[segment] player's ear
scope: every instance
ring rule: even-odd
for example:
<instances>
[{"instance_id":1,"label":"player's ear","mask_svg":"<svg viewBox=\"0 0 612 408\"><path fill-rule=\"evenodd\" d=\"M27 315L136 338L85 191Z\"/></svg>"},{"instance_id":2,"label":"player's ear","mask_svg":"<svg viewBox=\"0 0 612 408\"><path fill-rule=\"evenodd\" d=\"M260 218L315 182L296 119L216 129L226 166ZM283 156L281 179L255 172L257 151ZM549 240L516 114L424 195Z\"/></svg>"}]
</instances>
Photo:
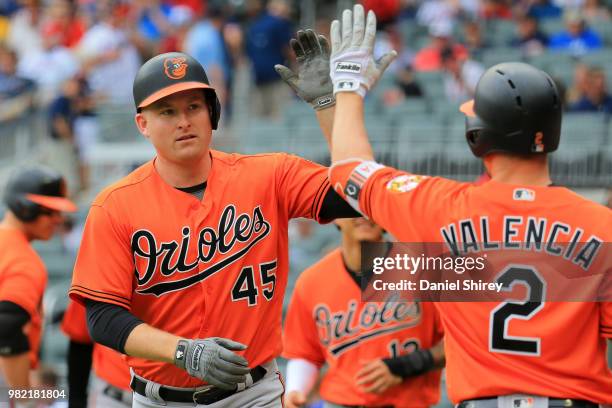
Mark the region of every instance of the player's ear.
<instances>
[{"instance_id":1,"label":"player's ear","mask_svg":"<svg viewBox=\"0 0 612 408\"><path fill-rule=\"evenodd\" d=\"M145 116L142 112L138 112L135 116L135 122L137 127L141 134L143 134L145 138L148 138L147 131L147 121Z\"/></svg>"}]
</instances>

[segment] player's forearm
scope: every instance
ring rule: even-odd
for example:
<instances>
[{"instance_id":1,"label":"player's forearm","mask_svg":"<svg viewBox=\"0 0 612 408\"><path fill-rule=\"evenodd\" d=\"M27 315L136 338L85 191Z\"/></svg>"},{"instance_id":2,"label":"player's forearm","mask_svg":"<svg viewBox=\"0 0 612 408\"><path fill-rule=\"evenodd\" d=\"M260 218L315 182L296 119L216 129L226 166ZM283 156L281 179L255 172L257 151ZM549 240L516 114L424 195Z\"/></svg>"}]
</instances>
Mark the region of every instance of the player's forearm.
<instances>
[{"instance_id":1,"label":"player's forearm","mask_svg":"<svg viewBox=\"0 0 612 408\"><path fill-rule=\"evenodd\" d=\"M333 124L335 112L335 107L333 106L326 109L315 110L316 115L319 125L327 143L331 151L331 143Z\"/></svg>"},{"instance_id":2,"label":"player's forearm","mask_svg":"<svg viewBox=\"0 0 612 408\"><path fill-rule=\"evenodd\" d=\"M165 332L143 323L134 328L128 337L125 346L125 353L131 356L168 363L174 363L174 356L178 343L181 337Z\"/></svg>"},{"instance_id":3,"label":"player's forearm","mask_svg":"<svg viewBox=\"0 0 612 408\"><path fill-rule=\"evenodd\" d=\"M15 388L24 389L30 387L29 374L30 368L29 353L24 353L13 356L0 357L0 365L5 381L9 388Z\"/></svg>"},{"instance_id":4,"label":"player's forearm","mask_svg":"<svg viewBox=\"0 0 612 408\"><path fill-rule=\"evenodd\" d=\"M361 158L367 160L373 160L373 152L367 136L364 119L364 109L363 98L356 93L348 92L339 92L336 96L336 110L333 123L331 152L332 162L336 162L352 158Z\"/></svg>"},{"instance_id":5,"label":"player's forearm","mask_svg":"<svg viewBox=\"0 0 612 408\"><path fill-rule=\"evenodd\" d=\"M304 359L290 359L287 364L286 385L285 393L288 393L292 391L297 391L301 392L306 396L312 391L318 377L319 367L314 363Z\"/></svg>"}]
</instances>

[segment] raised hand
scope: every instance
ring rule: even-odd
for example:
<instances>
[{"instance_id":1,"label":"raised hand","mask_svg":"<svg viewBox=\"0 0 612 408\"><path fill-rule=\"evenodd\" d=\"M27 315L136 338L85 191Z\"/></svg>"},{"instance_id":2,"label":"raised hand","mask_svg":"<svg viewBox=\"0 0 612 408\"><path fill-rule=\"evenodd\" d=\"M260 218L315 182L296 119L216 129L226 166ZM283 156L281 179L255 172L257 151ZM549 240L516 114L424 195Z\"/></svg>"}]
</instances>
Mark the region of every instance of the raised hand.
<instances>
[{"instance_id":1,"label":"raised hand","mask_svg":"<svg viewBox=\"0 0 612 408\"><path fill-rule=\"evenodd\" d=\"M290 44L296 55L297 64L297 73L283 65L275 64L275 69L281 77L294 91L302 100L312 105L315 110L324 109L333 106L335 102L331 80L329 76L330 53L329 44L326 38L321 35L317 35L312 29L298 31L297 35L297 39L291 39Z\"/></svg>"},{"instance_id":2,"label":"raised hand","mask_svg":"<svg viewBox=\"0 0 612 408\"><path fill-rule=\"evenodd\" d=\"M374 60L373 51L376 33L376 18L373 12L369 10L366 23L363 6L355 5L353 10L344 10L342 17L342 25L337 19L332 22L330 31L331 41L331 54L330 75L332 80L334 96L337 92L355 92L363 97L369 89L373 87L389 65L398 56L395 51L388 52L377 60Z\"/></svg>"}]
</instances>

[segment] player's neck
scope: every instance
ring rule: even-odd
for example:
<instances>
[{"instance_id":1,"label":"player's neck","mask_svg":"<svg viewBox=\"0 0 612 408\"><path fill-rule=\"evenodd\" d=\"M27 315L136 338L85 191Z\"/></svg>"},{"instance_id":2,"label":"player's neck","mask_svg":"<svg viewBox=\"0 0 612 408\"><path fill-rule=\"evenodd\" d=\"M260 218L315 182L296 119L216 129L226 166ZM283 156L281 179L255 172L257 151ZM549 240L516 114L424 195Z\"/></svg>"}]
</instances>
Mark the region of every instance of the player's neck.
<instances>
[{"instance_id":1,"label":"player's neck","mask_svg":"<svg viewBox=\"0 0 612 408\"><path fill-rule=\"evenodd\" d=\"M546 157L532 158L523 158L516 156L496 155L491 158L485 158L485 165L492 180L500 183L521 185L542 186L547 186L551 184L551 181Z\"/></svg>"},{"instance_id":2,"label":"player's neck","mask_svg":"<svg viewBox=\"0 0 612 408\"><path fill-rule=\"evenodd\" d=\"M17 230L24 234L28 241L32 241L32 237L30 237L26 230L25 225L20 221L12 214L8 211L0 222L0 228L5 228L10 229Z\"/></svg>"},{"instance_id":3,"label":"player's neck","mask_svg":"<svg viewBox=\"0 0 612 408\"><path fill-rule=\"evenodd\" d=\"M354 272L358 274L361 273L361 249L360 242L343 237L341 247L341 251L344 262L347 268Z\"/></svg>"},{"instance_id":4,"label":"player's neck","mask_svg":"<svg viewBox=\"0 0 612 408\"><path fill-rule=\"evenodd\" d=\"M158 156L155 161L155 168L162 179L171 186L179 188L191 187L205 182L208 178L212 164L211 155L207 152L200 160L193 162L188 162L178 163L166 160Z\"/></svg>"}]
</instances>

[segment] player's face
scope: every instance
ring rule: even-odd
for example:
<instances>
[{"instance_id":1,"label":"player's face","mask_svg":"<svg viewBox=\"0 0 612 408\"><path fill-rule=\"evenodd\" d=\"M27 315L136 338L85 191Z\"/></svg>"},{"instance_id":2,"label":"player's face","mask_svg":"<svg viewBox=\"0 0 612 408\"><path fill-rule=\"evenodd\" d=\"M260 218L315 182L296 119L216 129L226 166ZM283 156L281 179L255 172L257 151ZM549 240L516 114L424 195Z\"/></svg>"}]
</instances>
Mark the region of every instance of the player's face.
<instances>
[{"instance_id":1,"label":"player's face","mask_svg":"<svg viewBox=\"0 0 612 408\"><path fill-rule=\"evenodd\" d=\"M383 229L374 223L362 217L363 218L341 219L336 221L344 235L350 239L356 241L382 241Z\"/></svg>"},{"instance_id":2,"label":"player's face","mask_svg":"<svg viewBox=\"0 0 612 408\"><path fill-rule=\"evenodd\" d=\"M46 210L32 222L26 224L26 234L30 239L39 240L49 240L63 223L64 219L62 213L58 211Z\"/></svg>"},{"instance_id":3,"label":"player's face","mask_svg":"<svg viewBox=\"0 0 612 408\"><path fill-rule=\"evenodd\" d=\"M202 90L194 89L175 93L160 100L147 107L140 113L136 115L136 122L141 132L154 146L159 157L174 163L191 163L202 159L208 152L212 131L208 108Z\"/></svg>"}]
</instances>

